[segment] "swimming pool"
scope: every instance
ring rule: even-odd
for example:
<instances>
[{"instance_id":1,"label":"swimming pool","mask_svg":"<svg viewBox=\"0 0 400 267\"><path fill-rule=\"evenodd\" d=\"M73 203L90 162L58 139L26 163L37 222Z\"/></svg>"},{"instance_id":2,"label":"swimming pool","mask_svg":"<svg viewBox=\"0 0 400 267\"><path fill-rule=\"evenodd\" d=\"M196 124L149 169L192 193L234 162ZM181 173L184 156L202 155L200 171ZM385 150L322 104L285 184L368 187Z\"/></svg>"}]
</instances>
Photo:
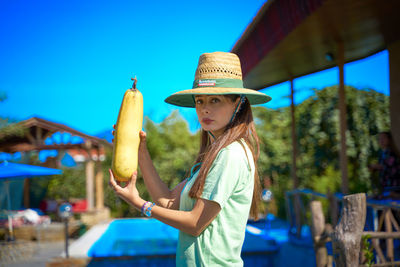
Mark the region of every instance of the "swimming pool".
<instances>
[{"instance_id":1,"label":"swimming pool","mask_svg":"<svg viewBox=\"0 0 400 267\"><path fill-rule=\"evenodd\" d=\"M129 265L136 266L175 266L175 256L178 237L178 230L154 219L140 218L135 219L121 219L115 220L109 224L107 228L101 236L90 248L87 253L87 256L92 258L88 266L125 266ZM279 243L274 239L247 230L242 251L242 257L246 266L275 266L274 261L276 261L276 255L279 251ZM287 236L287 231L281 233Z\"/></svg>"},{"instance_id":2,"label":"swimming pool","mask_svg":"<svg viewBox=\"0 0 400 267\"><path fill-rule=\"evenodd\" d=\"M164 255L175 254L178 236L178 230L154 219L119 219L113 221L108 227L104 234L93 245L88 252L88 257L108 257L154 255Z\"/></svg>"}]
</instances>

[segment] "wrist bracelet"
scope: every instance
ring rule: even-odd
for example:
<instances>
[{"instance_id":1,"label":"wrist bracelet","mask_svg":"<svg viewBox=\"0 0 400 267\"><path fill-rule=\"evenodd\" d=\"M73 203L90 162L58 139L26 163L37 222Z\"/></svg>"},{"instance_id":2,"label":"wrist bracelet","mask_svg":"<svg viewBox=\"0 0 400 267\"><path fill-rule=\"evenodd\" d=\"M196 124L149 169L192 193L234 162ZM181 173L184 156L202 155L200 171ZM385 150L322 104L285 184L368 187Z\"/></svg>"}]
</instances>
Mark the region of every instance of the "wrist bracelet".
<instances>
[{"instance_id":1,"label":"wrist bracelet","mask_svg":"<svg viewBox=\"0 0 400 267\"><path fill-rule=\"evenodd\" d=\"M141 212L143 216L144 214L144 213L146 206L147 206L152 203L148 201L146 201L141 208Z\"/></svg>"},{"instance_id":2,"label":"wrist bracelet","mask_svg":"<svg viewBox=\"0 0 400 267\"><path fill-rule=\"evenodd\" d=\"M156 203L147 202L151 204L145 206L143 211L143 215L145 215L147 217L151 217L151 211L153 207L155 204Z\"/></svg>"}]
</instances>

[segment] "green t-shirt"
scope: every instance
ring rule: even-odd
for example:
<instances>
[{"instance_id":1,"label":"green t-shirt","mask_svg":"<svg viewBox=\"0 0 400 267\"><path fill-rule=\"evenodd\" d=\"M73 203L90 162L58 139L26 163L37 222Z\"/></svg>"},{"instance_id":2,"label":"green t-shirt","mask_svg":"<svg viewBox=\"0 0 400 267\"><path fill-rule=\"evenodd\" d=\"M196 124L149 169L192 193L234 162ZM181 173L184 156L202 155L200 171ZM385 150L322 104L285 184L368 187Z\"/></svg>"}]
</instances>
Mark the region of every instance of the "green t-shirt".
<instances>
[{"instance_id":1,"label":"green t-shirt","mask_svg":"<svg viewBox=\"0 0 400 267\"><path fill-rule=\"evenodd\" d=\"M254 182L254 173L255 169L252 154L245 142L241 142L246 148L246 153L241 144L236 141L231 144L220 151L214 161L206 178L203 192L201 198L217 202L221 208L220 212L216 217L201 234L197 237L179 231L179 236L176 259L176 266L243 266L243 262L240 256L245 234L245 229L252 201ZM188 194L199 172L196 172L187 182L181 193L180 200L180 210L188 211L192 210L196 200L189 197Z\"/></svg>"}]
</instances>

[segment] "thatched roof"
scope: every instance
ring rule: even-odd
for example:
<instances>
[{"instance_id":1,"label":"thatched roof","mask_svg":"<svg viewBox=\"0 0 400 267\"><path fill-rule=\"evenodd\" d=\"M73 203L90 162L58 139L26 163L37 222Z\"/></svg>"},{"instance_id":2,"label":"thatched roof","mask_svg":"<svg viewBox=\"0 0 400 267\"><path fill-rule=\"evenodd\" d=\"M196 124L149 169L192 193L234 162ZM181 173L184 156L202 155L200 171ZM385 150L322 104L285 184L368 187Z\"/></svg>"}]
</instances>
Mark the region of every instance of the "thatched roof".
<instances>
[{"instance_id":1,"label":"thatched roof","mask_svg":"<svg viewBox=\"0 0 400 267\"><path fill-rule=\"evenodd\" d=\"M50 121L36 117L32 117L32 118L10 125L0 129L0 152L5 152L10 153L36 150L37 151L51 149L62 149L81 148L88 149L89 147L94 148L98 148L101 146L112 146L106 140L93 136L88 135L74 129L63 124ZM77 136L83 139L79 142L69 143L57 143L53 142L50 144L45 144L45 139L57 132L64 133L68 133L72 136Z\"/></svg>"}]
</instances>

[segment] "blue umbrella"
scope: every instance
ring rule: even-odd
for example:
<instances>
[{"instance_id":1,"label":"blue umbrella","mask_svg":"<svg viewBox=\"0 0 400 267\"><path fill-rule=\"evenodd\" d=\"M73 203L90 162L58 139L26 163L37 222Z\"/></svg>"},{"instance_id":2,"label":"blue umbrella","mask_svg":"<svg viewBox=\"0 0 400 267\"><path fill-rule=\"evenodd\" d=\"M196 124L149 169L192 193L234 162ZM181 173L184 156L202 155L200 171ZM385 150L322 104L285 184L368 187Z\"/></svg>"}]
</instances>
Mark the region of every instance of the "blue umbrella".
<instances>
[{"instance_id":1,"label":"blue umbrella","mask_svg":"<svg viewBox=\"0 0 400 267\"><path fill-rule=\"evenodd\" d=\"M29 177L40 176L46 176L51 175L62 174L62 170L49 168L38 166L22 164L12 163L6 161L2 163L0 163L0 179L6 179L8 180L21 178L24 179Z\"/></svg>"},{"instance_id":2,"label":"blue umbrella","mask_svg":"<svg viewBox=\"0 0 400 267\"><path fill-rule=\"evenodd\" d=\"M29 165L24 164L12 163L6 161L0 164L0 180L4 180L6 189L7 198L8 210L11 210L11 207L9 191L9 181L16 179L22 179L34 177L39 176L44 176L62 174L62 170L43 167L39 166ZM13 232L11 218L8 214L9 225L9 229L11 237L13 236Z\"/></svg>"}]
</instances>

